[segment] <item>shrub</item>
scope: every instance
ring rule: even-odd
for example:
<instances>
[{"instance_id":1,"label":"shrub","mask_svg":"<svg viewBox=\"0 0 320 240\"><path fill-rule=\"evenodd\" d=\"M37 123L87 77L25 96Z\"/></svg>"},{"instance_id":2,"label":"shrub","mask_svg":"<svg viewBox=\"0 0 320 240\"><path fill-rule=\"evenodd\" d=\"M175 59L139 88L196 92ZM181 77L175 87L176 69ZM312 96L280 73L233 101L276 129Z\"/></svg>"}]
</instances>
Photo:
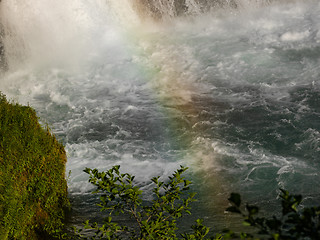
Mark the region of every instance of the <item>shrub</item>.
<instances>
[{"instance_id":1,"label":"shrub","mask_svg":"<svg viewBox=\"0 0 320 240\"><path fill-rule=\"evenodd\" d=\"M244 218L244 225L253 227L258 230L258 234L264 237L263 239L283 240L296 239L312 239L316 240L320 239L320 206L316 207L301 207L300 204L303 199L301 195L291 195L287 190L280 189L281 193L280 194L282 210L280 216L274 216L270 218L258 217L259 207L247 204L245 206L241 206L241 199L240 195L236 193L232 193L229 200L232 206L227 209L227 211L239 214ZM239 237L252 239L254 237L251 233L241 233ZM234 238L237 235L233 235Z\"/></svg>"},{"instance_id":2,"label":"shrub","mask_svg":"<svg viewBox=\"0 0 320 240\"><path fill-rule=\"evenodd\" d=\"M158 176L151 180L155 186L153 190L154 198L151 204L144 203L141 197L142 191L133 183L134 177L129 174L121 174L119 170L120 166L115 166L105 172L100 172L96 169L85 169L86 173L90 174L89 181L98 188L93 192L100 195L100 204L101 210L106 212L106 216L103 223L92 223L86 221L84 228L93 230L94 234L89 239L131 239L140 240L163 239L179 239L176 232L177 230L176 220L182 217L185 213L190 214L190 203L194 201L195 193L187 193L189 189L190 181L184 179L182 175L188 168L182 167L174 172L167 183L160 181ZM209 228L204 225L202 220L198 219L192 227L191 233L186 233L180 234L180 239L190 240L219 239L262 239L283 240L306 239L320 239L320 207L303 208L299 206L302 200L301 195L291 195L286 191L281 189L280 199L282 208L281 217L274 216L270 218L262 217L258 217L259 207L248 204L242 205L241 196L236 193L232 193L229 198L230 206L226 210L229 212L239 214L244 218L244 228L249 226L254 228L249 233L245 232L237 233L227 229L221 233L208 237L209 233ZM135 225L130 227L119 224L112 218L116 214L125 214L135 221ZM82 239L81 233L83 229L76 231Z\"/></svg>"},{"instance_id":3,"label":"shrub","mask_svg":"<svg viewBox=\"0 0 320 240\"><path fill-rule=\"evenodd\" d=\"M167 183L159 180L159 177L155 177L151 180L154 185L153 191L154 197L151 204L144 203L141 196L142 192L138 187L134 185L134 177L127 173L121 174L119 170L120 166L116 166L105 172L100 172L96 169L86 169L85 172L91 175L89 181L98 188L93 192L100 194L100 206L102 211L106 211L106 217L102 224L86 222L84 228L93 230L95 234L91 239L133 239L137 240L150 239L178 239L177 234L177 225L176 220L180 218L185 214L190 214L190 203L194 201L195 193L186 193L189 189L190 181L183 179L182 174L188 169L182 166L171 175ZM183 239L204 239L205 235L209 232L209 229L203 225L201 220L197 220L196 225L192 226L194 233L190 234L186 233L182 235ZM133 227L125 226L113 221L113 215L126 214L136 223ZM81 233L82 229L77 232Z\"/></svg>"},{"instance_id":4,"label":"shrub","mask_svg":"<svg viewBox=\"0 0 320 240\"><path fill-rule=\"evenodd\" d=\"M48 128L44 129L40 126L35 111L30 107L8 102L5 97L0 92L0 239L39 239L44 235L57 233L62 229L64 216L63 207L70 205L67 196L67 186L65 178L65 170L66 156L63 145L57 141Z\"/></svg>"}]
</instances>

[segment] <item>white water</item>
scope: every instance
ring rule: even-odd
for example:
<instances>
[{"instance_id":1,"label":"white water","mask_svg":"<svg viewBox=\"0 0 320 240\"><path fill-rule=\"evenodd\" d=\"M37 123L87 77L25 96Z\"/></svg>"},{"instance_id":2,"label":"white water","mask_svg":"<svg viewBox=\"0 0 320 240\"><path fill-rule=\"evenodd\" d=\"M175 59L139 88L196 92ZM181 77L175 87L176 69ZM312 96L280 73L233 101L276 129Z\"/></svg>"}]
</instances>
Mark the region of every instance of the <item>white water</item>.
<instances>
[{"instance_id":1,"label":"white water","mask_svg":"<svg viewBox=\"0 0 320 240\"><path fill-rule=\"evenodd\" d=\"M65 144L68 155L67 172L71 171L69 183L69 192L75 199L90 192L91 187L87 182L88 176L81 171L86 167L105 169L120 163L122 171L137 175L137 180L145 189L149 189L147 182L151 177L159 175L164 178L181 165L190 166L190 176L201 193L198 214L207 217L209 222L224 221L223 210L227 203L226 198L231 191L244 192L245 198L260 204L266 204L275 198L277 189L281 187L307 195L316 203L319 199L319 176L320 128L319 124L320 24L320 4L316 1L283 1L264 6L243 0L237 9L225 7L204 12L203 5L194 1L188 1L188 12L179 17L171 7L161 8L163 19L152 20L146 15L137 14L137 6L128 0L91 1L75 0L66 1L32 0L27 3L12 0L1 2L0 15L5 32L4 41L8 69L0 78L0 88L9 98L34 107L44 123L48 122L59 139ZM206 210L213 208L222 214L217 220Z\"/></svg>"}]
</instances>

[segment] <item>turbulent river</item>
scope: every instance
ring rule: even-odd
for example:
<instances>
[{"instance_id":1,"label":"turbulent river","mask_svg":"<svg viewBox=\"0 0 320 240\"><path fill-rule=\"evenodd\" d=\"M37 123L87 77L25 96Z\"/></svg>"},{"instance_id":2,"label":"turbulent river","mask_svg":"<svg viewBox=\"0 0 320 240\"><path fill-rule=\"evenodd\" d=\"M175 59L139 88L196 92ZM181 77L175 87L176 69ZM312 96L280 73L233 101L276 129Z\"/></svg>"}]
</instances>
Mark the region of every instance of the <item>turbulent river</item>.
<instances>
[{"instance_id":1,"label":"turbulent river","mask_svg":"<svg viewBox=\"0 0 320 240\"><path fill-rule=\"evenodd\" d=\"M248 1L226 1L230 4L197 0L175 1L112 0L32 0L28 1L2 0L0 6L1 36L4 52L0 82L0 90L10 99L35 108L43 124L48 124L56 136L65 146L68 158L67 169L69 191L74 210L70 221L74 224L99 213L94 206L95 198L90 194L92 187L88 182L88 175L82 171L87 167L105 170L114 165L121 165L121 170L135 175L137 183L148 193L151 189L149 179L160 175L164 180L181 165L189 167L187 177L193 181L193 190L198 192L193 212L195 216L204 218L207 225L222 229L230 223L229 215L223 212L228 204L227 197L232 192L240 192L245 200L258 205L268 211L274 209L279 188L285 188L291 192L303 194L307 199L302 204L318 204L320 198L320 1Z\"/></svg>"}]
</instances>

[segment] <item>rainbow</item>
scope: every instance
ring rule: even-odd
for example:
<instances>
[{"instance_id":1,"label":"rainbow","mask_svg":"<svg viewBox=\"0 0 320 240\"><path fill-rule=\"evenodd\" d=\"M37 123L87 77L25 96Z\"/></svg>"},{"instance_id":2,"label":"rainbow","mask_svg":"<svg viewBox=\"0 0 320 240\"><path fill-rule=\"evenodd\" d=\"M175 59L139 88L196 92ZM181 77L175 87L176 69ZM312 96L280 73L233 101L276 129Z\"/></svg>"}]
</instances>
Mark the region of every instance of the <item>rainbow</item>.
<instances>
[{"instance_id":1,"label":"rainbow","mask_svg":"<svg viewBox=\"0 0 320 240\"><path fill-rule=\"evenodd\" d=\"M184 156L178 156L183 160L183 164L189 166L201 185L208 191L218 196L213 204L212 208L218 205L220 210L226 207L227 182L222 176L215 173L219 167L215 157L215 149L210 139L205 137L208 130L206 124L212 120L207 115L203 104L206 100L202 94L204 90L198 85L197 72L199 65L194 59L192 50L177 39L168 39L164 37L153 42L154 32L157 32L156 37L161 38L161 31L175 31L174 27L168 30L168 24L179 24L179 20L171 19L178 14L177 5L167 4L175 1L153 1L154 5L150 7L151 14L146 13L145 1L139 0L110 0L107 6L103 5L104 1L96 0L91 3L81 0L74 0L67 3L63 0L49 1L37 0L21 3L17 0L3 1L0 6L1 21L4 31L4 43L9 69L18 69L27 66L33 68L40 68L39 66L51 66L63 68L77 65L81 67L88 51L92 47L91 38L109 19L116 19L118 27L123 34L125 41L135 45L133 49L127 48L129 55L139 56L134 62L154 93L154 97L162 110L169 120L168 127L171 137L168 141L177 146ZM192 13L201 12L200 5L190 0L185 2ZM161 18L157 16L161 14L170 13ZM201 99L201 105L196 102ZM98 23L99 29L95 28ZM46 12L49 6L50 11Z\"/></svg>"}]
</instances>

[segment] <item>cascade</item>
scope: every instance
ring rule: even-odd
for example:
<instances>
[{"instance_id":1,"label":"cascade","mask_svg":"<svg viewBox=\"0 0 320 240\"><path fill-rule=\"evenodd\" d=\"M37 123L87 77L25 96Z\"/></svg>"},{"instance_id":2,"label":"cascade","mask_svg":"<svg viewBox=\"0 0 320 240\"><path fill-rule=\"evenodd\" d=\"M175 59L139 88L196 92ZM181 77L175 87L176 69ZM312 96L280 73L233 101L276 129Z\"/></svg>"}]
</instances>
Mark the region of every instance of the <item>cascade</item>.
<instances>
[{"instance_id":1,"label":"cascade","mask_svg":"<svg viewBox=\"0 0 320 240\"><path fill-rule=\"evenodd\" d=\"M99 212L92 208L96 199L89 194L92 188L88 182L88 177L82 170L87 167L105 170L114 165L121 165L122 171L135 175L137 182L148 194L151 188L147 181L154 176L161 176L162 181L181 165L190 167L188 176L194 183L193 188L200 193L194 215L205 218L210 226L222 228L231 223L224 211L230 191L242 192L244 199L265 207L271 212L275 211L275 198L280 187L308 196L305 205L319 201L320 140L319 112L320 6L319 1L271 0L95 0L31 0L22 2L18 0L2 0L0 4L0 60L1 64L0 89L8 98L34 107L42 121L49 124L59 140L63 142L68 153L67 171L71 171L68 185L75 211L73 223L81 225L81 221Z\"/></svg>"},{"instance_id":2,"label":"cascade","mask_svg":"<svg viewBox=\"0 0 320 240\"><path fill-rule=\"evenodd\" d=\"M239 9L270 4L271 0L266 1L248 0L243 1L235 0L221 1L223 0L151 0L109 0L105 2L100 0L96 0L90 3L80 0L74 0L66 4L61 1L54 3L47 1L42 1L33 0L32 3L21 3L15 0L2 2L0 6L0 48L1 64L3 69L7 69L7 66L19 65L21 63L30 62L31 57L35 62L38 55L42 56L37 60L43 62L45 57L42 53L48 56L58 57L64 58L65 49L71 49L74 51L68 56L75 56L70 62L82 57L80 53L83 49L91 47L87 45L90 32L96 23L102 19L106 20L105 15L112 16L113 20L120 22L124 25L133 23L138 24L142 22L158 20L169 20L179 16L193 16L223 8ZM49 57L48 61L53 58Z\"/></svg>"}]
</instances>

